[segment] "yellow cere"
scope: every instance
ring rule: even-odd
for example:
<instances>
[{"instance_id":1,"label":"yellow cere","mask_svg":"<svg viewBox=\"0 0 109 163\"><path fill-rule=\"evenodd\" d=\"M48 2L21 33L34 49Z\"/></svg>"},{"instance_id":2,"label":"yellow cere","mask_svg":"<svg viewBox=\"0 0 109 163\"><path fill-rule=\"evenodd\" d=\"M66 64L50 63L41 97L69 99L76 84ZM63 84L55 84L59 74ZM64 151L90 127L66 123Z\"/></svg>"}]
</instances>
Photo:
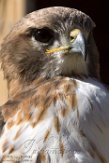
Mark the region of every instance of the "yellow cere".
<instances>
[{"instance_id":1,"label":"yellow cere","mask_svg":"<svg viewBox=\"0 0 109 163\"><path fill-rule=\"evenodd\" d=\"M69 48L69 46L65 46L64 48L63 46L61 47L51 49L47 49L45 53L48 54L55 53L53 52L58 52L64 50L68 50ZM80 31L79 29L75 29L71 31L70 34L71 42L73 42L76 38Z\"/></svg>"},{"instance_id":2,"label":"yellow cere","mask_svg":"<svg viewBox=\"0 0 109 163\"><path fill-rule=\"evenodd\" d=\"M51 49L47 49L46 52L46 54L48 54L61 51L63 50L67 50L69 47L70 46L66 46L64 47L60 47Z\"/></svg>"},{"instance_id":3,"label":"yellow cere","mask_svg":"<svg viewBox=\"0 0 109 163\"><path fill-rule=\"evenodd\" d=\"M80 31L79 29L75 29L71 31L70 34L71 42L73 42L76 38Z\"/></svg>"}]
</instances>

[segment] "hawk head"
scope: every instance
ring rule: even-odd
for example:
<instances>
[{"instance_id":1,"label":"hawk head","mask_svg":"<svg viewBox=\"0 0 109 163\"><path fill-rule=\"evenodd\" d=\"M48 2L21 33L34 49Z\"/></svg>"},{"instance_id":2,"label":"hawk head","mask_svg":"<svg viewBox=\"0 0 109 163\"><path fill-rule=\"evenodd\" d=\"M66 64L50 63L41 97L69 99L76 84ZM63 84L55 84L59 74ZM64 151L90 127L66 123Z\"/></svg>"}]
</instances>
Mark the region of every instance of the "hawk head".
<instances>
[{"instance_id":1,"label":"hawk head","mask_svg":"<svg viewBox=\"0 0 109 163\"><path fill-rule=\"evenodd\" d=\"M16 24L5 39L2 45L1 52L2 67L3 67L5 75L8 81L18 80L22 83L30 83L39 77L50 78L57 76L62 76L89 77L87 76L95 77L99 78L99 64L98 53L92 34L92 30L95 25L91 18L82 12L75 9L64 7L50 7L52 8L47 8L36 11L29 14Z\"/></svg>"}]
</instances>

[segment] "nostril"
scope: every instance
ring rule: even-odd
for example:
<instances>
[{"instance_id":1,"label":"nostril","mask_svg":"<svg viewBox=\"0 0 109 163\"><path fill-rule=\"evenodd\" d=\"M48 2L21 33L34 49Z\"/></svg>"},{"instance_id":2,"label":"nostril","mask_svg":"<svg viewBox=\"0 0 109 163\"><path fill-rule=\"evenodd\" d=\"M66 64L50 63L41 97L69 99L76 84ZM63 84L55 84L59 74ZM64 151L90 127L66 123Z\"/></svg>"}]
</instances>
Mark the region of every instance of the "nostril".
<instances>
[{"instance_id":1,"label":"nostril","mask_svg":"<svg viewBox=\"0 0 109 163\"><path fill-rule=\"evenodd\" d=\"M75 39L73 36L70 36L71 41Z\"/></svg>"}]
</instances>

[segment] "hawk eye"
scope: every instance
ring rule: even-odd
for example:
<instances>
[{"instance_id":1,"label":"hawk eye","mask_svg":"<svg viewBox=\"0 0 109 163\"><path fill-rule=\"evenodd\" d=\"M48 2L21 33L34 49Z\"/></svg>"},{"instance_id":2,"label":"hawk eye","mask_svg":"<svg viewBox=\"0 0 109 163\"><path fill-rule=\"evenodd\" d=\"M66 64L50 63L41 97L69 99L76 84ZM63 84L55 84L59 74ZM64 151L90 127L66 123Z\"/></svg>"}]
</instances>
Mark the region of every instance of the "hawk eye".
<instances>
[{"instance_id":1,"label":"hawk eye","mask_svg":"<svg viewBox=\"0 0 109 163\"><path fill-rule=\"evenodd\" d=\"M34 38L38 41L43 43L47 43L53 39L53 31L50 29L46 27L45 27L41 29L35 29L32 34Z\"/></svg>"}]
</instances>

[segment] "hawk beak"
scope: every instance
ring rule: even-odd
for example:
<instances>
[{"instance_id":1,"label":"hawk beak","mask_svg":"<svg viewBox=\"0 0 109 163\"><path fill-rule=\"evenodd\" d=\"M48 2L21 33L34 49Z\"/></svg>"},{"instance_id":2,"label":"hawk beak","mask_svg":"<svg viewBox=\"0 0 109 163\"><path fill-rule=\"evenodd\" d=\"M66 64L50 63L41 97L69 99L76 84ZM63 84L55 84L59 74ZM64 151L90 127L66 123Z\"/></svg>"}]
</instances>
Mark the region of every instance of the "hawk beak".
<instances>
[{"instance_id":1,"label":"hawk beak","mask_svg":"<svg viewBox=\"0 0 109 163\"><path fill-rule=\"evenodd\" d=\"M85 39L80 31L79 33L71 45L71 52L73 53L82 54L85 59L85 50L86 52L85 45Z\"/></svg>"},{"instance_id":2,"label":"hawk beak","mask_svg":"<svg viewBox=\"0 0 109 163\"><path fill-rule=\"evenodd\" d=\"M59 48L47 49L45 53L48 54L56 53L57 52L61 52L66 54L66 55L70 53L74 54L75 53L84 55L82 56L85 57L85 40L81 32L79 32L77 36L73 41L73 43L71 40L70 45L58 47Z\"/></svg>"}]
</instances>

